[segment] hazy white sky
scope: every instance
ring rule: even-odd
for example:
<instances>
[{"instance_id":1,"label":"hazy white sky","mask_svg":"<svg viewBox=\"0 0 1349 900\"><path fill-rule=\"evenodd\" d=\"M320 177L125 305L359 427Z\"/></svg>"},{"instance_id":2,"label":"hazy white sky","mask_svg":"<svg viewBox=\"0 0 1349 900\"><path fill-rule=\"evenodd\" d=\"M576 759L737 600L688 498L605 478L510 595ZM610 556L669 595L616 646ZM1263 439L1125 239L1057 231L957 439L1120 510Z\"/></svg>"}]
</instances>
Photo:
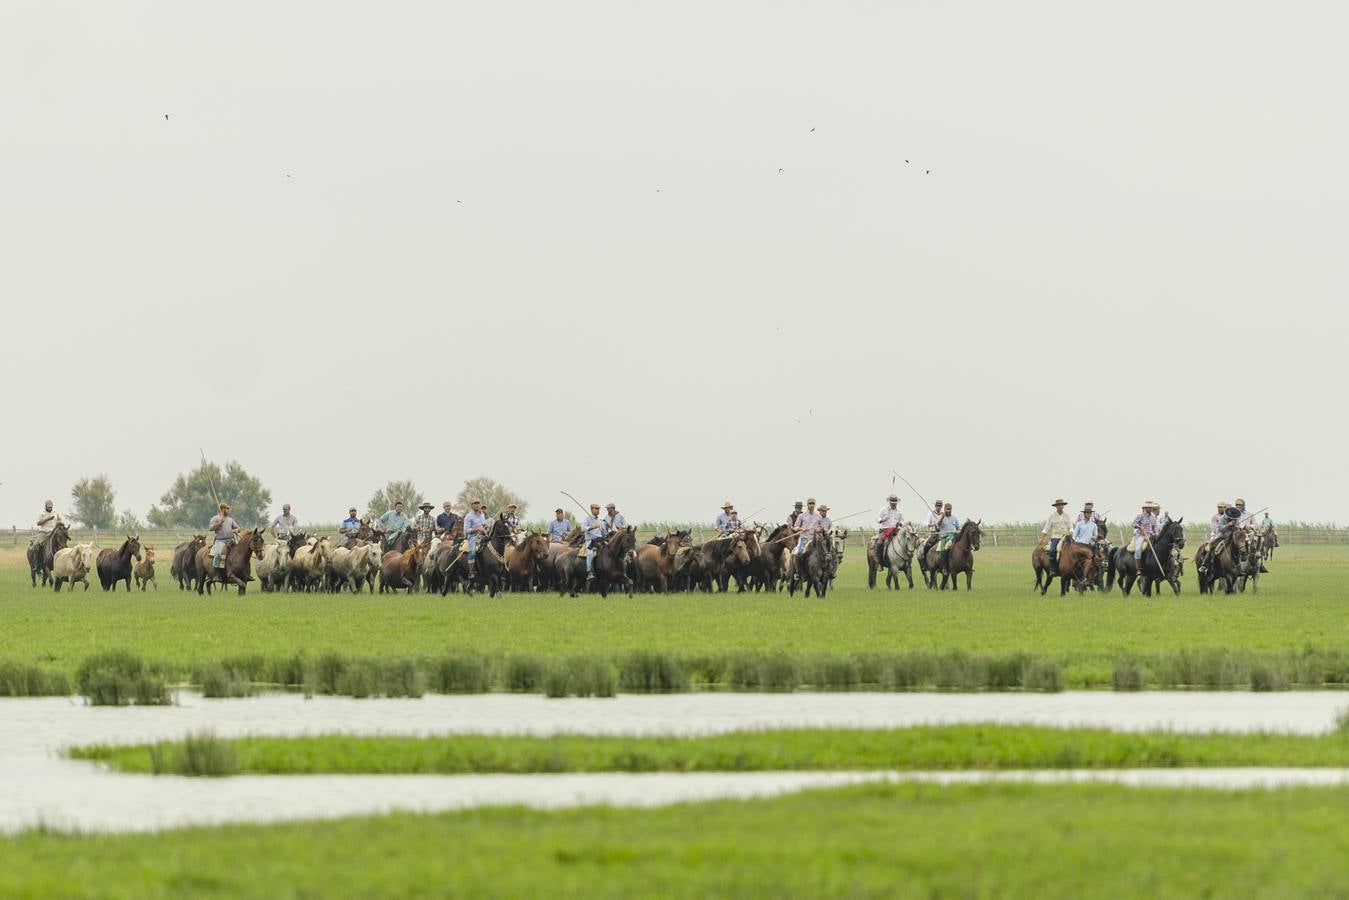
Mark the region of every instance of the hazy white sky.
<instances>
[{"instance_id":1,"label":"hazy white sky","mask_svg":"<svg viewBox=\"0 0 1349 900\"><path fill-rule=\"evenodd\" d=\"M1130 512L1147 496L1194 517L1238 493L1282 518L1345 519L1343 376L1349 193L1349 57L1343 51L1349 8L1335 3L509 3L7 2L0 6L0 274L9 432L0 460L0 522L28 525L48 494L64 509L77 476L107 472L123 506L142 514L205 447L214 459L237 458L305 519L335 519L388 478L411 477L440 500L470 476L493 475L525 495L536 514L557 505L560 490L617 503L632 519L710 518L727 497L744 513L815 494L840 514L880 504L895 466L928 495L954 499L958 513L998 520L1042 516L1056 494Z\"/></svg>"}]
</instances>

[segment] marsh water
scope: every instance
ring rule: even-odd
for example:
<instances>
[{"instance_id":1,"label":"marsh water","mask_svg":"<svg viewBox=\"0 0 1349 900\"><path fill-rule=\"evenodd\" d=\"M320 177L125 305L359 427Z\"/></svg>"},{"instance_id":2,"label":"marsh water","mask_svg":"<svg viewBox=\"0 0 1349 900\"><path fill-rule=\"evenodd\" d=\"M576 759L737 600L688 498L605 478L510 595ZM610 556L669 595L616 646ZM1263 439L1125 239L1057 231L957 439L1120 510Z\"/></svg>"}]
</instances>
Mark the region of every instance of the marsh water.
<instances>
[{"instance_id":1,"label":"marsh water","mask_svg":"<svg viewBox=\"0 0 1349 900\"><path fill-rule=\"evenodd\" d=\"M1337 692L1184 692L1021 694L844 693L623 695L610 699L550 699L522 694L432 695L413 700L361 700L281 694L241 700L208 700L184 691L174 707L86 707L79 698L0 699L0 830L12 831L43 824L64 830L149 830L193 824L331 817L402 810L435 811L486 805L519 804L545 808L585 804L650 805L725 797L748 797L883 779L953 783L984 780L1109 781L1132 785L1239 787L1349 783L1349 771L1337 769L1192 769L1067 772L818 773L806 772L415 776L244 776L222 779L122 775L60 756L64 747L101 742L127 743L176 738L208 728L220 736L322 734L441 734L471 732L510 734L702 734L776 727L894 727L925 723L989 722L1138 729L1321 732L1331 729L1349 697Z\"/></svg>"}]
</instances>

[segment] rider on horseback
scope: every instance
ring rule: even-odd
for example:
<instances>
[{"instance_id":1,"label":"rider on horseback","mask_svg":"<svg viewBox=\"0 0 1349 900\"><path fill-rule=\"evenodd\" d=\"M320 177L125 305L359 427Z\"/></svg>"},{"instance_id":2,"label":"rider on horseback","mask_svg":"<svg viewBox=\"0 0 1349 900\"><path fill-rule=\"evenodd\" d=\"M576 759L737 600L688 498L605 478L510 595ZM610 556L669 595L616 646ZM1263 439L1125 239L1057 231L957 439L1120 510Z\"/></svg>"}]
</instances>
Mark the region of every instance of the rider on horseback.
<instances>
[{"instance_id":1,"label":"rider on horseback","mask_svg":"<svg viewBox=\"0 0 1349 900\"><path fill-rule=\"evenodd\" d=\"M357 508L354 506L349 508L349 516L342 520L339 526L339 538L337 547L345 547L349 541L353 540L362 527L362 523L359 517Z\"/></svg>"},{"instance_id":2,"label":"rider on horseback","mask_svg":"<svg viewBox=\"0 0 1349 900\"><path fill-rule=\"evenodd\" d=\"M795 501L793 511L786 516L785 524L794 528L799 518L803 513L803 505L802 501Z\"/></svg>"},{"instance_id":3,"label":"rider on horseback","mask_svg":"<svg viewBox=\"0 0 1349 900\"><path fill-rule=\"evenodd\" d=\"M400 536L408 527L410 521L404 511L404 503L399 500L394 503L393 509L386 511L378 520L387 534L387 545L392 548Z\"/></svg>"},{"instance_id":4,"label":"rider on horseback","mask_svg":"<svg viewBox=\"0 0 1349 900\"><path fill-rule=\"evenodd\" d=\"M1157 534L1159 527L1159 522L1156 512L1160 510L1160 505L1150 499L1143 504L1141 513L1135 517L1131 524L1133 528L1133 554L1136 568L1141 574L1143 551L1147 543Z\"/></svg>"},{"instance_id":5,"label":"rider on horseback","mask_svg":"<svg viewBox=\"0 0 1349 900\"><path fill-rule=\"evenodd\" d=\"M29 545L43 545L50 539L56 525L63 523L60 515L54 510L53 501L49 499L45 501L43 510L39 514L36 521L36 531Z\"/></svg>"},{"instance_id":6,"label":"rider on horseback","mask_svg":"<svg viewBox=\"0 0 1349 900\"><path fill-rule=\"evenodd\" d=\"M212 565L214 569L220 569L224 567L224 559L229 547L235 543L239 527L234 519L230 515L230 506L221 502L218 506L218 514L212 518L207 529L214 534L212 557Z\"/></svg>"},{"instance_id":7,"label":"rider on horseback","mask_svg":"<svg viewBox=\"0 0 1349 900\"><path fill-rule=\"evenodd\" d=\"M1094 501L1089 499L1084 501L1084 509L1076 516L1075 523L1078 522L1088 521L1094 524L1098 524L1103 520L1102 515L1094 511Z\"/></svg>"},{"instance_id":8,"label":"rider on horseback","mask_svg":"<svg viewBox=\"0 0 1349 900\"><path fill-rule=\"evenodd\" d=\"M419 506L420 513L416 516L411 525L417 543L430 543L435 533L435 518L431 515L434 505L429 501L423 501Z\"/></svg>"},{"instance_id":9,"label":"rider on horseback","mask_svg":"<svg viewBox=\"0 0 1349 900\"><path fill-rule=\"evenodd\" d=\"M796 527L799 533L797 546L794 550L794 555L799 556L803 554L808 542L820 528L823 518L816 510L816 499L810 496L807 500L807 509L797 518Z\"/></svg>"},{"instance_id":10,"label":"rider on horseback","mask_svg":"<svg viewBox=\"0 0 1349 900\"><path fill-rule=\"evenodd\" d=\"M722 512L717 515L714 521L714 525L718 532L718 535L721 539L727 537L731 530L728 526L732 516L733 504L728 500L722 504Z\"/></svg>"},{"instance_id":11,"label":"rider on horseback","mask_svg":"<svg viewBox=\"0 0 1349 900\"><path fill-rule=\"evenodd\" d=\"M470 512L463 518L463 524L467 558L467 569L470 576L474 574L475 570L478 547L486 535L486 515L483 509L481 501L475 499L471 503Z\"/></svg>"},{"instance_id":12,"label":"rider on horseback","mask_svg":"<svg viewBox=\"0 0 1349 900\"><path fill-rule=\"evenodd\" d=\"M961 526L960 520L953 513L953 506L949 501L943 505L942 514L937 523L937 532L939 537L938 554L938 570L944 570L948 564L950 549L959 533Z\"/></svg>"},{"instance_id":13,"label":"rider on horseback","mask_svg":"<svg viewBox=\"0 0 1349 900\"><path fill-rule=\"evenodd\" d=\"M887 496L887 503L878 511L877 521L880 531L875 543L875 556L880 560L884 559L886 545L895 532L905 524L904 516L898 508L899 498L894 494Z\"/></svg>"},{"instance_id":14,"label":"rider on horseback","mask_svg":"<svg viewBox=\"0 0 1349 900\"><path fill-rule=\"evenodd\" d=\"M590 514L583 519L581 526L584 532L585 562L587 577L587 586L594 580L593 569L595 550L603 541L608 533L608 521L600 515L600 505L593 502L590 506Z\"/></svg>"},{"instance_id":15,"label":"rider on horseback","mask_svg":"<svg viewBox=\"0 0 1349 900\"><path fill-rule=\"evenodd\" d=\"M1048 517L1042 530L1042 536L1047 536L1049 545L1050 572L1058 576L1058 551L1061 540L1073 530L1073 523L1063 511L1066 501L1061 498L1055 500L1052 505L1055 511Z\"/></svg>"}]
</instances>

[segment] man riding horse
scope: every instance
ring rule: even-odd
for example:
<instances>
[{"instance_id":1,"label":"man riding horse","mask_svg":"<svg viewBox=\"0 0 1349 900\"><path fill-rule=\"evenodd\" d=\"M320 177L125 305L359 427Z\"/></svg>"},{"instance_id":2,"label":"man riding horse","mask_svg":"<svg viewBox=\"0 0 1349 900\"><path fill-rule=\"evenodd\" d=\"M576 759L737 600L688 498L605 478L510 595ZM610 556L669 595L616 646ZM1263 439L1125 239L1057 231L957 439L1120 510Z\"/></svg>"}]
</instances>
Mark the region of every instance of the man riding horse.
<instances>
[{"instance_id":1,"label":"man riding horse","mask_svg":"<svg viewBox=\"0 0 1349 900\"><path fill-rule=\"evenodd\" d=\"M1073 531L1073 523L1064 512L1066 501L1059 497L1053 503L1054 512L1048 517L1042 530L1042 538L1048 540L1048 549L1051 575L1058 575L1058 549L1063 538Z\"/></svg>"},{"instance_id":2,"label":"man riding horse","mask_svg":"<svg viewBox=\"0 0 1349 900\"><path fill-rule=\"evenodd\" d=\"M898 507L899 499L896 494L889 494L886 503L877 514L877 521L880 531L872 549L876 560L884 560L888 543L899 529L905 524L904 516Z\"/></svg>"}]
</instances>

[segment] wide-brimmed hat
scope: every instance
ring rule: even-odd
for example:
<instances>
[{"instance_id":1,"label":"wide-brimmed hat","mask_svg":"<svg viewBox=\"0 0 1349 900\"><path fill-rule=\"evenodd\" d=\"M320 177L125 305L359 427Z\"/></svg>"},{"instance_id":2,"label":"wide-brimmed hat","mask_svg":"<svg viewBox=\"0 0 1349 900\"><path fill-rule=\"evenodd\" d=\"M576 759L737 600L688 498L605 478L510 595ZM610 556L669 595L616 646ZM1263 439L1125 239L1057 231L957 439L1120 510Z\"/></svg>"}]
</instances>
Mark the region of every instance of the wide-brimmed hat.
<instances>
[{"instance_id":1,"label":"wide-brimmed hat","mask_svg":"<svg viewBox=\"0 0 1349 900\"><path fill-rule=\"evenodd\" d=\"M1060 498L1054 501L1051 505L1056 507L1066 505L1066 501L1064 499Z\"/></svg>"},{"instance_id":2,"label":"wide-brimmed hat","mask_svg":"<svg viewBox=\"0 0 1349 900\"><path fill-rule=\"evenodd\" d=\"M1160 508L1159 504L1154 500L1148 500L1143 503L1144 508Z\"/></svg>"},{"instance_id":3,"label":"wide-brimmed hat","mask_svg":"<svg viewBox=\"0 0 1349 900\"><path fill-rule=\"evenodd\" d=\"M795 501L794 504L795 507L800 507L804 505L802 501Z\"/></svg>"},{"instance_id":4,"label":"wide-brimmed hat","mask_svg":"<svg viewBox=\"0 0 1349 900\"><path fill-rule=\"evenodd\" d=\"M1225 517L1232 519L1236 519L1242 515L1236 506L1229 506L1225 512Z\"/></svg>"},{"instance_id":5,"label":"wide-brimmed hat","mask_svg":"<svg viewBox=\"0 0 1349 900\"><path fill-rule=\"evenodd\" d=\"M826 504L819 504L818 508L822 511L827 511L830 507Z\"/></svg>"},{"instance_id":6,"label":"wide-brimmed hat","mask_svg":"<svg viewBox=\"0 0 1349 900\"><path fill-rule=\"evenodd\" d=\"M1084 502L1084 506L1089 507L1094 507L1094 501L1090 499L1087 499L1082 502Z\"/></svg>"},{"instance_id":7,"label":"wide-brimmed hat","mask_svg":"<svg viewBox=\"0 0 1349 900\"><path fill-rule=\"evenodd\" d=\"M728 500L722 504L721 509L729 509L733 507L733 504Z\"/></svg>"},{"instance_id":8,"label":"wide-brimmed hat","mask_svg":"<svg viewBox=\"0 0 1349 900\"><path fill-rule=\"evenodd\" d=\"M421 509L430 509L434 508L434 504L429 501L423 501L418 508Z\"/></svg>"},{"instance_id":9,"label":"wide-brimmed hat","mask_svg":"<svg viewBox=\"0 0 1349 900\"><path fill-rule=\"evenodd\" d=\"M887 497L887 502L898 502L899 499L897 495L892 494Z\"/></svg>"},{"instance_id":10,"label":"wide-brimmed hat","mask_svg":"<svg viewBox=\"0 0 1349 900\"><path fill-rule=\"evenodd\" d=\"M934 501L934 506L938 506L943 505L943 501L939 499L938 499Z\"/></svg>"}]
</instances>

